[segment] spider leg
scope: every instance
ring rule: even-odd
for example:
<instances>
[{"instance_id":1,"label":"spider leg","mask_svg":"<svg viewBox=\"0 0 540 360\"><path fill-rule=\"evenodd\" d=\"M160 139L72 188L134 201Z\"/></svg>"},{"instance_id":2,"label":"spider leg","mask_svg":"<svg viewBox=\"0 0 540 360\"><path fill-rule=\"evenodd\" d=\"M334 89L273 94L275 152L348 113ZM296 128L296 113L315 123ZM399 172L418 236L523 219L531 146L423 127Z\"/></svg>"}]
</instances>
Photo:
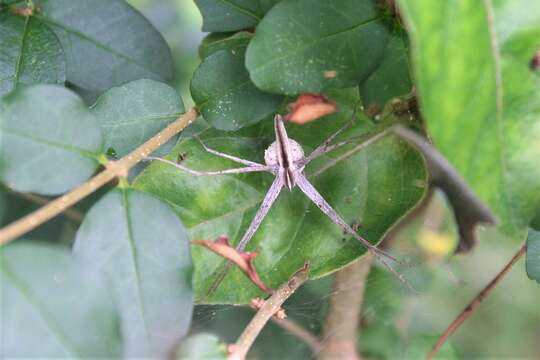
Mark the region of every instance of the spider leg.
<instances>
[{"instance_id":1,"label":"spider leg","mask_svg":"<svg viewBox=\"0 0 540 360\"><path fill-rule=\"evenodd\" d=\"M265 196L255 216L246 232L236 247L237 251L243 251L259 227L265 217L268 213L274 202L276 200L284 185L283 175L278 174ZM207 293L207 296L211 295L221 283L232 266L232 262L227 262L222 270L212 284Z\"/></svg>"},{"instance_id":2,"label":"spider leg","mask_svg":"<svg viewBox=\"0 0 540 360\"><path fill-rule=\"evenodd\" d=\"M359 144L353 149L352 148L351 153L354 153L367 146L377 141L389 133L389 129L385 129L374 134L369 134L366 140L365 135L351 138L334 144L327 144L326 142L321 145L301 161L304 166L313 160L320 156L335 150L343 146L358 140L364 138L365 140Z\"/></svg>"},{"instance_id":3,"label":"spider leg","mask_svg":"<svg viewBox=\"0 0 540 360\"><path fill-rule=\"evenodd\" d=\"M303 174L299 173L296 178L296 184L313 203L323 211L334 223L342 228L346 232L353 236L363 245L391 272L401 281L415 292L416 292L404 278L385 261L385 257L397 262L398 262L393 256L378 248L356 233L341 217L328 203Z\"/></svg>"},{"instance_id":4,"label":"spider leg","mask_svg":"<svg viewBox=\"0 0 540 360\"><path fill-rule=\"evenodd\" d=\"M148 160L154 160L166 163L180 169L185 171L195 176L210 176L217 175L236 174L252 172L259 172L266 171L271 172L275 167L264 165L259 165L249 166L242 168L237 168L215 171L207 171L203 172L191 169L188 168L182 165L169 160L157 157L150 156L145 159Z\"/></svg>"},{"instance_id":5,"label":"spider leg","mask_svg":"<svg viewBox=\"0 0 540 360\"><path fill-rule=\"evenodd\" d=\"M329 147L331 142L341 133L348 128L354 123L354 115L353 118L335 132L320 145L314 150L306 157L300 161L300 165L304 166L311 161L316 158L323 154L328 152L327 148Z\"/></svg>"},{"instance_id":6,"label":"spider leg","mask_svg":"<svg viewBox=\"0 0 540 360\"><path fill-rule=\"evenodd\" d=\"M194 136L201 144L206 151L217 156L218 156L240 163L249 166L263 166L263 165L256 162L251 161L239 158L235 156L224 153L218 151L208 147L198 136Z\"/></svg>"}]
</instances>

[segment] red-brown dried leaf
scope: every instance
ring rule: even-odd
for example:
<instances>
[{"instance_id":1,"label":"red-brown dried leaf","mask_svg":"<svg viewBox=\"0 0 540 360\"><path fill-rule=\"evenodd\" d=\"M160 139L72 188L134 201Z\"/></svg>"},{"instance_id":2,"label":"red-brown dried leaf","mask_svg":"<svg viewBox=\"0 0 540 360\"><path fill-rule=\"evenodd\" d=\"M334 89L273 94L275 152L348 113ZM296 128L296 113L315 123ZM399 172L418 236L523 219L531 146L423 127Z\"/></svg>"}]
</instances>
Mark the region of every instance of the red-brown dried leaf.
<instances>
[{"instance_id":1,"label":"red-brown dried leaf","mask_svg":"<svg viewBox=\"0 0 540 360\"><path fill-rule=\"evenodd\" d=\"M254 252L240 252L230 245L228 238L224 236L221 236L215 240L193 240L192 243L196 245L201 245L206 247L210 250L237 265L255 285L268 294L272 294L274 290L266 286L260 278L253 265L253 261L258 254Z\"/></svg>"},{"instance_id":2,"label":"red-brown dried leaf","mask_svg":"<svg viewBox=\"0 0 540 360\"><path fill-rule=\"evenodd\" d=\"M299 124L302 124L313 121L321 117L337 111L337 107L335 103L329 100L325 97L319 94L310 93L306 93L299 96L295 102L289 104L289 114L285 116L286 120Z\"/></svg>"},{"instance_id":3,"label":"red-brown dried leaf","mask_svg":"<svg viewBox=\"0 0 540 360\"><path fill-rule=\"evenodd\" d=\"M538 70L536 69L540 68L540 50L537 50L533 56L531 60L529 65L531 70Z\"/></svg>"}]
</instances>

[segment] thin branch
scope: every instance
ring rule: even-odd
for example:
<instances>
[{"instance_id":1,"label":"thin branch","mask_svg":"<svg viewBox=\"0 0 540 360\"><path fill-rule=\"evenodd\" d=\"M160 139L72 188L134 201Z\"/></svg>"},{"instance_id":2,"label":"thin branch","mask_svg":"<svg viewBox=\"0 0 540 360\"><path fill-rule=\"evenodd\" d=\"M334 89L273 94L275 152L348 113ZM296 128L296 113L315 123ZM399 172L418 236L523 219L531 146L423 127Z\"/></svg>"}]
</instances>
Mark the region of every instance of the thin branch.
<instances>
[{"instance_id":1,"label":"thin branch","mask_svg":"<svg viewBox=\"0 0 540 360\"><path fill-rule=\"evenodd\" d=\"M345 359L350 360L355 360L360 359L356 346L358 340L359 324L361 309L366 282L373 260L372 253L367 253L354 263L337 272L334 285L334 290L330 299L330 305L323 330L323 347L317 356L317 360Z\"/></svg>"},{"instance_id":2,"label":"thin branch","mask_svg":"<svg viewBox=\"0 0 540 360\"><path fill-rule=\"evenodd\" d=\"M239 338L236 343L232 348L234 349L229 356L229 360L240 360L244 359L250 348L258 335L273 315L279 310L281 306L308 278L309 268L307 263L303 268L299 270L269 298L256 314Z\"/></svg>"},{"instance_id":3,"label":"thin branch","mask_svg":"<svg viewBox=\"0 0 540 360\"><path fill-rule=\"evenodd\" d=\"M271 317L272 322L281 327L293 335L305 342L311 349L314 354L318 353L322 349L322 345L318 337L303 327L292 320L287 318L283 319L278 319L275 317Z\"/></svg>"},{"instance_id":4,"label":"thin branch","mask_svg":"<svg viewBox=\"0 0 540 360\"><path fill-rule=\"evenodd\" d=\"M446 341L462 324L465 320L469 318L470 316L482 302L492 291L495 287L504 277L512 267L525 253L527 245L523 244L511 259L503 268L488 284L481 292L477 294L467 306L455 319L444 332L425 359L430 360L434 358Z\"/></svg>"},{"instance_id":5,"label":"thin branch","mask_svg":"<svg viewBox=\"0 0 540 360\"><path fill-rule=\"evenodd\" d=\"M123 177L127 176L128 170L139 162L189 125L198 115L197 109L193 108L136 149L118 161L111 161L107 163L106 169L78 187L66 194L52 201L47 205L24 217L14 222L0 230L0 245L3 245L17 238L64 211L71 206L95 191L116 177Z\"/></svg>"},{"instance_id":6,"label":"thin branch","mask_svg":"<svg viewBox=\"0 0 540 360\"><path fill-rule=\"evenodd\" d=\"M30 193L25 193L14 190L8 187L5 187L7 191L16 196L20 198L39 205L45 205L49 204L52 200L46 197L45 197ZM84 213L81 212L75 209L67 208L61 213L66 217L75 222L81 223L84 217Z\"/></svg>"}]
</instances>

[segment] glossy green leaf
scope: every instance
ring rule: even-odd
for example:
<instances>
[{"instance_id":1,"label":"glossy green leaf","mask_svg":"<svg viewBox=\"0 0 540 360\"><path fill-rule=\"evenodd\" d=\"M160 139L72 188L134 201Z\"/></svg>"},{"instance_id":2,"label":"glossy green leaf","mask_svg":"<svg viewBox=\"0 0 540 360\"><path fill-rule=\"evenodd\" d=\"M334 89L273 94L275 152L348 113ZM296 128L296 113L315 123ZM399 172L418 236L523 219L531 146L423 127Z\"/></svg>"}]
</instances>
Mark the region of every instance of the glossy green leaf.
<instances>
[{"instance_id":1,"label":"glossy green leaf","mask_svg":"<svg viewBox=\"0 0 540 360\"><path fill-rule=\"evenodd\" d=\"M540 45L540 3L523 0L469 1L449 2L400 0L412 39L415 77L422 110L431 137L436 147L448 158L478 195L497 215L504 230L517 240L524 237L529 223L540 201L540 169L537 165L540 153L540 74L529 67L530 61Z\"/></svg>"},{"instance_id":2,"label":"glossy green leaf","mask_svg":"<svg viewBox=\"0 0 540 360\"><path fill-rule=\"evenodd\" d=\"M423 359L429 353L433 346L437 342L438 336L424 335L422 336L418 336L410 341L407 347L403 356L403 359ZM432 359L437 360L457 360L460 358L455 350L452 346L450 342L446 342L441 348L437 355Z\"/></svg>"},{"instance_id":3,"label":"glossy green leaf","mask_svg":"<svg viewBox=\"0 0 540 360\"><path fill-rule=\"evenodd\" d=\"M540 231L530 229L528 235L526 246L526 268L527 276L532 280L536 280L536 282L540 284Z\"/></svg>"},{"instance_id":4,"label":"glossy green leaf","mask_svg":"<svg viewBox=\"0 0 540 360\"><path fill-rule=\"evenodd\" d=\"M4 108L0 118L0 130L3 134L0 164L0 179L14 189L24 192L33 192L51 195L65 192L89 178L98 167L97 157L102 147L102 135L97 121L80 98L74 93L63 87L51 85L36 85L16 90L0 101Z\"/></svg>"},{"instance_id":5,"label":"glossy green leaf","mask_svg":"<svg viewBox=\"0 0 540 360\"><path fill-rule=\"evenodd\" d=\"M243 31L236 33L212 33L205 37L201 43L199 47L199 57L203 60L210 55L220 50L230 49L242 45L247 46L253 35L252 33Z\"/></svg>"},{"instance_id":6,"label":"glossy green leaf","mask_svg":"<svg viewBox=\"0 0 540 360\"><path fill-rule=\"evenodd\" d=\"M291 95L303 92L320 92L329 88L354 86L366 79L375 69L379 63L386 47L388 31L380 13L371 0L334 0L326 1L292 0L279 3L269 11L257 28L255 35L248 48L246 56L246 66L254 83L262 90L277 93Z\"/></svg>"},{"instance_id":7,"label":"glossy green leaf","mask_svg":"<svg viewBox=\"0 0 540 360\"><path fill-rule=\"evenodd\" d=\"M147 194L130 189L117 189L110 192L91 208L78 232L74 246L74 254L86 267L102 274L113 296L122 320L122 332L125 346L124 353L126 357L159 357L169 354L186 333L189 327L193 305L192 268L188 237L180 220L167 204Z\"/></svg>"},{"instance_id":8,"label":"glossy green leaf","mask_svg":"<svg viewBox=\"0 0 540 360\"><path fill-rule=\"evenodd\" d=\"M266 12L276 3L281 0L194 0L201 13L203 18L203 22L202 31L209 32L224 32L240 30L252 27L258 23L263 17Z\"/></svg>"},{"instance_id":9,"label":"glossy green leaf","mask_svg":"<svg viewBox=\"0 0 540 360\"><path fill-rule=\"evenodd\" d=\"M63 50L55 34L39 20L32 17L26 17L16 16L5 13L0 13L0 56L0 97L13 90L19 84L54 83L63 83L65 79L65 62Z\"/></svg>"},{"instance_id":10,"label":"glossy green leaf","mask_svg":"<svg viewBox=\"0 0 540 360\"><path fill-rule=\"evenodd\" d=\"M409 57L407 41L404 34L398 32L393 34L389 39L381 62L377 69L360 85L360 92L363 104L369 114L375 114L381 112L388 101L395 97L409 93L412 88L412 82L410 74L409 61Z\"/></svg>"},{"instance_id":11,"label":"glossy green leaf","mask_svg":"<svg viewBox=\"0 0 540 360\"><path fill-rule=\"evenodd\" d=\"M220 50L205 58L193 75L191 83L191 94L203 116L213 127L224 130L236 130L240 128L257 122L275 113L282 101L282 97L265 93L257 89L250 79L244 65L245 46L237 46L224 50Z\"/></svg>"},{"instance_id":12,"label":"glossy green leaf","mask_svg":"<svg viewBox=\"0 0 540 360\"><path fill-rule=\"evenodd\" d=\"M213 334L205 333L200 333L189 337L184 340L176 352L176 360L223 360L227 359L226 345L220 342L219 338Z\"/></svg>"},{"instance_id":13,"label":"glossy green leaf","mask_svg":"<svg viewBox=\"0 0 540 360\"><path fill-rule=\"evenodd\" d=\"M39 10L37 18L52 28L60 40L66 56L67 66L67 80L77 86L98 95L111 87L136 79L147 78L164 81L171 81L174 73L172 58L166 42L150 22L123 0L34 0Z\"/></svg>"},{"instance_id":14,"label":"glossy green leaf","mask_svg":"<svg viewBox=\"0 0 540 360\"><path fill-rule=\"evenodd\" d=\"M0 297L2 340L0 356L4 358L117 358L120 354L120 337L118 331L118 319L112 302L108 294L97 277L84 272L72 258L68 250L57 246L47 246L37 243L21 242L0 249L0 279L2 295Z\"/></svg>"},{"instance_id":15,"label":"glossy green leaf","mask_svg":"<svg viewBox=\"0 0 540 360\"><path fill-rule=\"evenodd\" d=\"M422 160L418 153L394 137L388 137L360 151L344 155L353 145L330 154L308 165L306 172L314 185L348 222L362 221L360 233L373 242L379 241L382 235L422 197L425 175ZM363 254L364 250L357 242L344 237L342 231L320 212L297 188L292 193L287 190L283 191L247 249L259 252L254 264L264 282L271 287L276 287L285 281L309 259L311 267L310 276L316 278L331 273ZM193 239L214 239L223 234L229 236L234 243L238 242L251 221L273 179L273 175L262 173L207 177L195 177L166 164L156 163L151 165L136 179L135 186L151 193L171 203L186 225ZM223 261L205 248L193 247L195 265L195 286L199 302L224 303L243 303L262 293L238 270L233 269L212 297L205 298L206 292L218 272L222 269ZM198 132L201 139L210 147L254 161L262 162L264 149L274 140L272 120L234 134L209 129ZM304 126L288 125L290 137L300 142L306 151L312 150L351 117L351 105L359 101L356 90L329 95L338 105L342 112ZM175 161L179 152L188 154L183 165L200 170L212 170L235 167L239 165L206 153L196 139L184 138L168 157ZM374 127L367 119L361 118L347 134L351 136L369 132Z\"/></svg>"},{"instance_id":16,"label":"glossy green leaf","mask_svg":"<svg viewBox=\"0 0 540 360\"><path fill-rule=\"evenodd\" d=\"M133 150L172 122L185 111L183 102L174 89L163 83L145 79L132 82L109 90L99 97L95 105L90 108L99 121L105 141L104 149L114 148L117 157L121 157Z\"/></svg>"}]
</instances>

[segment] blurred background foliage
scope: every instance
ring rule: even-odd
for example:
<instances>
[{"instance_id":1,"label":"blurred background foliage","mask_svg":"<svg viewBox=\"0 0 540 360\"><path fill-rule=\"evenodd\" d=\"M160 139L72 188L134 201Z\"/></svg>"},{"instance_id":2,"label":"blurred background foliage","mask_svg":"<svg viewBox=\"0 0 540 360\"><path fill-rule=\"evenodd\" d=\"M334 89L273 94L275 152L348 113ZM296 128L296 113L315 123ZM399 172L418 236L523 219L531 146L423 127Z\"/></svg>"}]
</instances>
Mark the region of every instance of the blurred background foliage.
<instances>
[{"instance_id":1,"label":"blurred background foliage","mask_svg":"<svg viewBox=\"0 0 540 360\"><path fill-rule=\"evenodd\" d=\"M471 254L463 256L450 256L456 241L456 232L451 214L442 195L436 194L426 211L401 229L390 241L395 254L414 265L401 270L418 290L420 294L413 294L376 265L370 273L367 292L362 312L362 328L359 339L359 346L366 358L398 358L409 345L425 336L441 333L474 296L483 288L513 255L520 244L491 229L480 228L478 245ZM510 273L450 340L461 359L491 358L512 359L540 359L540 287L526 277L523 258L513 268ZM151 21L164 36L171 48L176 68L175 86L189 109L193 104L189 92L189 81L199 62L198 47L205 35L201 30L202 19L198 10L192 0L128 0ZM229 343L234 341L251 318L253 310L229 306L196 306L192 333L207 332L216 334L221 341ZM332 284L331 277L307 283L290 301L286 307L289 316L315 333L320 333ZM308 357L310 352L306 345L274 324L269 324L259 337L250 358L286 358L295 359ZM0 189L0 227L37 208L36 200ZM58 217L29 234L29 238L59 239L63 242L70 243L78 226L77 213L72 217ZM76 207L85 211L105 190L95 194Z\"/></svg>"}]
</instances>

